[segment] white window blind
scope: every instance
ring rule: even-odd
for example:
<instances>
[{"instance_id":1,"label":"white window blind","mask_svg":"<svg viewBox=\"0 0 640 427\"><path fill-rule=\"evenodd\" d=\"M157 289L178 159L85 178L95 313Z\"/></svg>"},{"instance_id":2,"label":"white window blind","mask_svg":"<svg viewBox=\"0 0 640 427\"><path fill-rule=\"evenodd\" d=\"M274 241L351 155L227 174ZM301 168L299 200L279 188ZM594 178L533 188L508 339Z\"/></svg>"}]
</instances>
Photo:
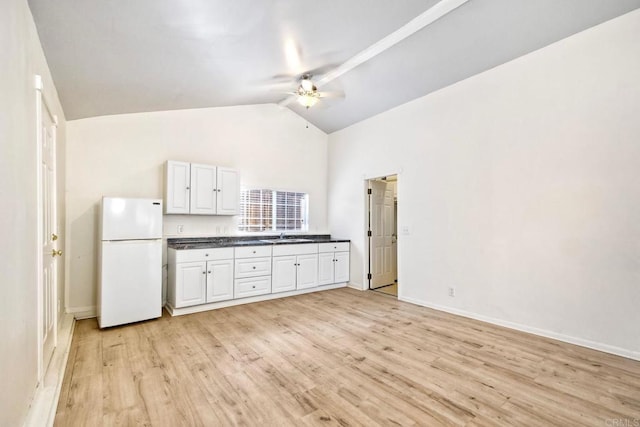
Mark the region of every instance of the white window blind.
<instances>
[{"instance_id":1,"label":"white window blind","mask_svg":"<svg viewBox=\"0 0 640 427\"><path fill-rule=\"evenodd\" d=\"M241 190L240 207L239 230L244 231L308 231L308 193L280 191L265 189Z\"/></svg>"}]
</instances>

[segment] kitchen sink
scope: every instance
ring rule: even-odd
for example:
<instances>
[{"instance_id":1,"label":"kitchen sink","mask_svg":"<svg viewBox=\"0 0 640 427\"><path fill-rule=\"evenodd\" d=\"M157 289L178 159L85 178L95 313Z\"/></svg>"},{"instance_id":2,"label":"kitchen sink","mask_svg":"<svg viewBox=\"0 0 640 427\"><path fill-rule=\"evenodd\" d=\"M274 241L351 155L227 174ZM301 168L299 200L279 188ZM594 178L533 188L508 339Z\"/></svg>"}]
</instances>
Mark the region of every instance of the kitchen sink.
<instances>
[{"instance_id":1,"label":"kitchen sink","mask_svg":"<svg viewBox=\"0 0 640 427\"><path fill-rule=\"evenodd\" d=\"M309 243L314 241L310 239L292 239L286 238L288 239L269 239L259 240L262 242L275 244L292 243Z\"/></svg>"}]
</instances>

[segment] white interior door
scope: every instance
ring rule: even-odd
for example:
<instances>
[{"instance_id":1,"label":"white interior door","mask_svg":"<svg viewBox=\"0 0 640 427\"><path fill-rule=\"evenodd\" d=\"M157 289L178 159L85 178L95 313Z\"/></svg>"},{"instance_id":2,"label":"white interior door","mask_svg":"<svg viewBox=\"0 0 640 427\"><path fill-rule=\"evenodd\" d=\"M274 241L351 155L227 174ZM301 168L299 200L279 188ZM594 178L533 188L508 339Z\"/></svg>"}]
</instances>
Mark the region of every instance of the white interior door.
<instances>
[{"instance_id":1,"label":"white interior door","mask_svg":"<svg viewBox=\"0 0 640 427\"><path fill-rule=\"evenodd\" d=\"M394 241L394 207L393 188L384 181L371 180L370 183L371 192L370 205L370 228L371 232L370 243L370 271L371 275L370 288L376 288L394 283L396 274L395 270L394 253L395 248Z\"/></svg>"},{"instance_id":2,"label":"white interior door","mask_svg":"<svg viewBox=\"0 0 640 427\"><path fill-rule=\"evenodd\" d=\"M38 142L41 162L39 175L40 185L40 231L42 266L38 292L39 320L39 337L41 356L39 363L40 379L45 373L57 343L57 268L58 258L63 254L57 247L58 240L57 229L56 190L56 118L51 114L39 91L38 98L37 113L39 117L39 123Z\"/></svg>"}]
</instances>

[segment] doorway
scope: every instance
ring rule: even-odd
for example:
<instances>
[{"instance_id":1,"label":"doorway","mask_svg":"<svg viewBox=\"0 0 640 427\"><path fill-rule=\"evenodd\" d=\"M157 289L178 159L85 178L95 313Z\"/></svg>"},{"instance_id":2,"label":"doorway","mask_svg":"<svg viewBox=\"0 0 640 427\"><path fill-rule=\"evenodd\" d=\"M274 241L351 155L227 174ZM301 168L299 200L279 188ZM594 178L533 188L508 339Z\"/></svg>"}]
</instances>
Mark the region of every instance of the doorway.
<instances>
[{"instance_id":1,"label":"doorway","mask_svg":"<svg viewBox=\"0 0 640 427\"><path fill-rule=\"evenodd\" d=\"M56 171L56 150L57 118L52 113L44 96L41 77L36 76L36 93L37 152L38 162L37 177L39 202L38 209L38 267L39 272L37 293L38 297L38 379L41 383L57 344L57 319L58 315L57 304L57 280L58 258L62 255L62 251L57 249L58 243L56 190L57 192Z\"/></svg>"},{"instance_id":2,"label":"doorway","mask_svg":"<svg viewBox=\"0 0 640 427\"><path fill-rule=\"evenodd\" d=\"M367 180L368 212L368 228L367 232L369 253L369 269L368 276L369 289L397 297L398 293L397 260L397 175L391 175Z\"/></svg>"}]
</instances>

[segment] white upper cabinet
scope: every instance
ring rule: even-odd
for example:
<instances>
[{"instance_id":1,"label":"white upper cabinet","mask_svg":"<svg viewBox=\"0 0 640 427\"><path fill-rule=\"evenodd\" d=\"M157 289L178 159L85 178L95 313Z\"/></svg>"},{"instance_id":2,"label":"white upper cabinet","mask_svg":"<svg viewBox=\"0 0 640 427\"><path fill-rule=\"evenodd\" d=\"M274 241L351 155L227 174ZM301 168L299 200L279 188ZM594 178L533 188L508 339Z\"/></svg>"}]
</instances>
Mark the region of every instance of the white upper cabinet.
<instances>
[{"instance_id":1,"label":"white upper cabinet","mask_svg":"<svg viewBox=\"0 0 640 427\"><path fill-rule=\"evenodd\" d=\"M191 194L190 205L190 214L197 214L212 215L216 214L216 202L217 198L216 177L216 167L212 166L192 163L190 171Z\"/></svg>"},{"instance_id":2,"label":"white upper cabinet","mask_svg":"<svg viewBox=\"0 0 640 427\"><path fill-rule=\"evenodd\" d=\"M190 163L174 161L167 161L165 168L165 213L170 214L188 214L190 211Z\"/></svg>"},{"instance_id":3,"label":"white upper cabinet","mask_svg":"<svg viewBox=\"0 0 640 427\"><path fill-rule=\"evenodd\" d=\"M217 215L234 215L238 213L239 202L240 186L238 171L230 168L218 167L217 170Z\"/></svg>"},{"instance_id":4,"label":"white upper cabinet","mask_svg":"<svg viewBox=\"0 0 640 427\"><path fill-rule=\"evenodd\" d=\"M239 175L237 170L229 168L201 164L173 161L167 161L165 171L165 213L170 214L228 215L234 215L238 213L239 199Z\"/></svg>"}]
</instances>

